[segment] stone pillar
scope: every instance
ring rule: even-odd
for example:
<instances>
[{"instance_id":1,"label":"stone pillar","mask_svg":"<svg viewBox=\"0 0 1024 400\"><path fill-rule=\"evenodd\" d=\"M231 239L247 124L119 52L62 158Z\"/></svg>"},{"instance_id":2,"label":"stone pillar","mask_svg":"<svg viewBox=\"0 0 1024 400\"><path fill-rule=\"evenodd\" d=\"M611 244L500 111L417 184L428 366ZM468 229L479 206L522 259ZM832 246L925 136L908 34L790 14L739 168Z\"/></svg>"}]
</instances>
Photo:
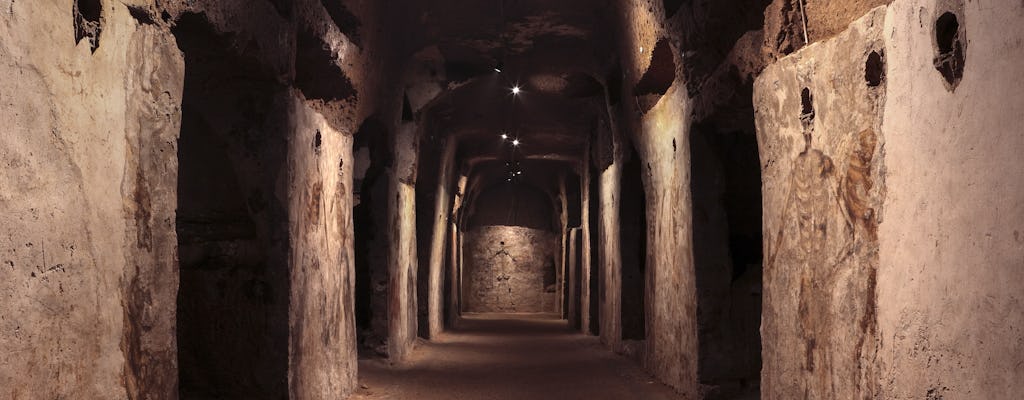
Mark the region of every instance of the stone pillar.
<instances>
[{"instance_id":1,"label":"stone pillar","mask_svg":"<svg viewBox=\"0 0 1024 400\"><path fill-rule=\"evenodd\" d=\"M565 292L565 228L558 229L558 237L555 248L558 253L555 257L555 303L555 311L559 317L565 318L564 300Z\"/></svg>"},{"instance_id":2,"label":"stone pillar","mask_svg":"<svg viewBox=\"0 0 1024 400\"><path fill-rule=\"evenodd\" d=\"M577 236L579 233L579 228L571 228L568 232L568 260L567 264L569 285L568 283L568 306L567 317L571 326L577 326L580 320L580 312L579 307L580 303L577 299L578 295L577 283L579 280L577 254L579 250L577 244Z\"/></svg>"},{"instance_id":3,"label":"stone pillar","mask_svg":"<svg viewBox=\"0 0 1024 400\"><path fill-rule=\"evenodd\" d=\"M620 225L620 216L619 212L622 168L622 159L619 141L617 135L613 135L614 140L613 163L600 174L600 222L598 243L599 247L603 287L600 306L600 333L601 341L612 349L616 349L620 346L622 337L621 310L622 261L621 254Z\"/></svg>"},{"instance_id":4,"label":"stone pillar","mask_svg":"<svg viewBox=\"0 0 1024 400\"><path fill-rule=\"evenodd\" d=\"M569 213L565 174L559 177L559 190L558 199L561 211L558 244L558 249L559 253L556 257L557 267L556 289L557 312L561 318L567 318L567 310L565 298L567 294L565 289L567 277L566 275L568 236L568 219Z\"/></svg>"},{"instance_id":5,"label":"stone pillar","mask_svg":"<svg viewBox=\"0 0 1024 400\"><path fill-rule=\"evenodd\" d=\"M427 338L434 339L443 329L443 275L445 255L445 247L446 229L448 228L449 204L451 200L452 172L454 165L457 142L454 138L449 138L445 145L441 160L441 168L436 193L434 226L430 251L428 293L428 327Z\"/></svg>"},{"instance_id":6,"label":"stone pillar","mask_svg":"<svg viewBox=\"0 0 1024 400\"><path fill-rule=\"evenodd\" d=\"M851 24L851 28L834 38L802 49L769 65L755 81L754 92L758 140L763 169L764 293L762 311L762 394L764 399L811 398L910 398L909 394L878 395L878 382L891 382L880 378L876 353L880 339L876 323L879 260L878 215L886 198L888 171L920 171L922 167L894 168L888 162L881 110L885 102L886 82L873 86L866 78L868 54L891 54L884 44L887 37L885 8L879 8ZM916 127L923 123L924 110L907 111ZM920 69L914 75L931 72L937 89L943 88L939 72ZM911 134L910 129L899 129L893 138ZM929 140L912 140L914 151ZM929 93L929 99L938 96L922 87L913 93ZM938 251L929 239L927 252ZM914 222L921 210L914 204ZM936 153L927 151L930 165ZM897 279L902 289L909 283ZM916 225L911 235L922 232ZM927 355L926 348L914 349ZM962 350L966 342L954 345ZM943 116L943 123L954 121ZM917 255L913 262L924 262ZM928 390L921 387L919 397Z\"/></svg>"},{"instance_id":7,"label":"stone pillar","mask_svg":"<svg viewBox=\"0 0 1024 400\"><path fill-rule=\"evenodd\" d=\"M462 293L461 288L462 266L462 233L459 227L460 219L464 198L465 189L468 183L468 176L464 175L460 175L457 182L455 191L452 195L451 216L452 216L451 231L451 254L449 270L450 277L449 322L449 326L455 326L462 312Z\"/></svg>"},{"instance_id":8,"label":"stone pillar","mask_svg":"<svg viewBox=\"0 0 1024 400\"><path fill-rule=\"evenodd\" d=\"M448 240L448 253L447 268L449 282L447 307L448 311L448 316L447 321L449 327L454 327L460 313L459 303L460 305L459 292L459 283L458 246L458 240L459 234L457 224L453 222L449 224L449 231L447 232Z\"/></svg>"},{"instance_id":9,"label":"stone pillar","mask_svg":"<svg viewBox=\"0 0 1024 400\"><path fill-rule=\"evenodd\" d=\"M581 165L581 224L580 235L582 235L582 245L576 250L580 252L580 262L581 266L579 275L580 283L580 299L579 310L580 330L584 333L590 333L590 305L591 287L590 283L591 265L591 253L592 239L590 223L590 184L592 177L590 173L590 163L589 152L587 152Z\"/></svg>"},{"instance_id":10,"label":"stone pillar","mask_svg":"<svg viewBox=\"0 0 1024 400\"><path fill-rule=\"evenodd\" d=\"M884 49L872 48L885 57L884 81L875 88L885 99L874 157L852 146L844 153L836 153L836 160L846 161L846 202L851 216L858 216L857 237L873 222L878 224L879 261L877 272L876 303L863 302L877 310L877 337L865 337L864 345L877 345L877 398L1011 398L1024 391L1024 221L1024 161L1024 127L1019 116L1024 115L1024 80L1020 79L1024 53L1024 3L999 1L997 8L973 1L920 2L893 0L883 18L873 17L850 24L851 34L883 23ZM956 87L934 65L939 56L948 55L936 40L938 24L950 29L950 13L959 21L958 39L963 47L962 78ZM868 216L871 197L863 196L860 188L872 181L884 204ZM863 54L856 63L863 68L869 54L866 47L844 47L835 49L840 55ZM864 74L852 75L849 80L864 88ZM836 92L827 95L856 96L861 92ZM821 78L838 75L831 71L822 71ZM862 132L851 128L846 135ZM866 271L865 262L856 271Z\"/></svg>"},{"instance_id":11,"label":"stone pillar","mask_svg":"<svg viewBox=\"0 0 1024 400\"><path fill-rule=\"evenodd\" d=\"M464 310L464 294L462 289L463 285L464 255L464 233L460 230L457 234L457 263L456 261L458 279L455 285L457 287L458 295L459 316Z\"/></svg>"},{"instance_id":12,"label":"stone pillar","mask_svg":"<svg viewBox=\"0 0 1024 400\"><path fill-rule=\"evenodd\" d=\"M642 154L648 170L645 180L647 207L648 238L646 292L647 337L644 364L657 378L680 391L689 398L697 398L697 357L698 353L696 307L696 289L692 247L692 217L688 133L690 111L684 85L675 85L641 120L641 141Z\"/></svg>"},{"instance_id":13,"label":"stone pillar","mask_svg":"<svg viewBox=\"0 0 1024 400\"><path fill-rule=\"evenodd\" d=\"M415 186L418 152L418 138L416 125L412 123L402 123L395 134L394 163L389 175L388 218L388 264L389 277L388 284L388 345L389 357L392 362L402 362L407 358L416 337L416 270L417 261L416 250Z\"/></svg>"},{"instance_id":14,"label":"stone pillar","mask_svg":"<svg viewBox=\"0 0 1024 400\"><path fill-rule=\"evenodd\" d=\"M322 399L342 396L352 392L357 381L357 363L354 306L354 247L352 205L352 137L334 129L300 99L295 99L291 111L294 131L289 142L289 227L291 234L289 328L289 361L288 376L290 397L294 399Z\"/></svg>"},{"instance_id":15,"label":"stone pillar","mask_svg":"<svg viewBox=\"0 0 1024 400\"><path fill-rule=\"evenodd\" d=\"M175 220L177 200L177 141L181 127L180 103L183 93L184 63L172 35L153 26L141 25L132 33L127 54L129 68L125 81L127 96L125 131L127 146L123 187L128 237L126 250L129 262L124 277L124 332L121 346L125 357L124 380L129 397L175 398L178 392L176 322L176 302L179 278L177 237L175 233ZM16 226L6 226L13 232ZM42 393L34 393L41 397L47 397Z\"/></svg>"}]
</instances>

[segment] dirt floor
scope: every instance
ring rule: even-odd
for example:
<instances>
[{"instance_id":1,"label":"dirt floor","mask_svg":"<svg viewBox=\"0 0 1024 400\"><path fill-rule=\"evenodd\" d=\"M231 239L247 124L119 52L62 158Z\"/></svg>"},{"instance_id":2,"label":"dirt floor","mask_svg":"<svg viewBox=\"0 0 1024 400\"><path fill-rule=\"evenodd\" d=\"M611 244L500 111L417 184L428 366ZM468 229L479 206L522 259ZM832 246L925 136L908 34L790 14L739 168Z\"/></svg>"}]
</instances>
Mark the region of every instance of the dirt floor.
<instances>
[{"instance_id":1,"label":"dirt floor","mask_svg":"<svg viewBox=\"0 0 1024 400\"><path fill-rule=\"evenodd\" d=\"M434 342L421 342L406 365L389 366L385 360L361 360L359 366L360 388L352 399L410 399L421 400L444 399L473 400L477 399L498 400L554 399L559 400L639 399L652 400L680 398L669 387L654 382L635 362L606 350L595 337L582 335L569 331L567 322L548 315L475 314L464 317L456 330L448 331Z\"/></svg>"}]
</instances>

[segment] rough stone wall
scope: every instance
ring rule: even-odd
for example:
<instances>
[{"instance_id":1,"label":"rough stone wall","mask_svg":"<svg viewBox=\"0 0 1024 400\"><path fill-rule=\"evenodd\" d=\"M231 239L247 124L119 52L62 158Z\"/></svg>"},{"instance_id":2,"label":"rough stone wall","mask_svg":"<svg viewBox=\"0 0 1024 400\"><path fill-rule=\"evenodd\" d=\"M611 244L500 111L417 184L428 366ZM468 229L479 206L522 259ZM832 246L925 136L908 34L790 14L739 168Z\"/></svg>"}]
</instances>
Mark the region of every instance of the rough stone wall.
<instances>
[{"instance_id":1,"label":"rough stone wall","mask_svg":"<svg viewBox=\"0 0 1024 400\"><path fill-rule=\"evenodd\" d=\"M427 338L435 338L444 328L443 308L444 298L444 281L445 261L448 250L445 245L448 239L450 203L453 196L452 191L454 172L454 160L457 143L456 139L451 139L445 143L439 164L439 171L435 196L433 200L434 209L430 228L433 232L430 237L427 295L427 332L423 332Z\"/></svg>"},{"instance_id":2,"label":"rough stone wall","mask_svg":"<svg viewBox=\"0 0 1024 400\"><path fill-rule=\"evenodd\" d=\"M325 118L299 99L295 100L291 111L294 124L292 139L289 143L289 189L291 245L290 276L291 289L289 313L290 340L289 377L290 399L326 399L353 392L357 379L357 365L354 308L354 249L352 207L352 136L332 127Z\"/></svg>"},{"instance_id":3,"label":"rough stone wall","mask_svg":"<svg viewBox=\"0 0 1024 400\"><path fill-rule=\"evenodd\" d=\"M598 240L601 279L600 300L600 335L603 343L613 349L617 349L620 345L622 337L622 263L619 210L621 194L622 160L620 149L616 150L613 163L600 174L599 205L600 209L599 222L600 226ZM621 143L616 143L617 147L621 147Z\"/></svg>"},{"instance_id":4,"label":"rough stone wall","mask_svg":"<svg viewBox=\"0 0 1024 400\"><path fill-rule=\"evenodd\" d=\"M466 278L466 257L465 253L466 235L465 231L459 230L457 234L456 247L456 262L458 273L457 283L455 285L458 291L459 309L460 314L466 311L466 290L465 286Z\"/></svg>"},{"instance_id":5,"label":"rough stone wall","mask_svg":"<svg viewBox=\"0 0 1024 400\"><path fill-rule=\"evenodd\" d=\"M829 39L846 30L850 23L858 19L873 8L890 3L893 0L856 0L834 1L800 0L774 0L765 8L763 34L764 44L763 51L768 60L775 60L785 56L809 44Z\"/></svg>"},{"instance_id":6,"label":"rough stone wall","mask_svg":"<svg viewBox=\"0 0 1024 400\"><path fill-rule=\"evenodd\" d=\"M811 45L767 68L756 84L759 128L765 172L766 252L763 397L790 398L810 393L812 397L867 398L1001 398L1020 391L1024 308L1020 303L1022 245L1014 223L1021 219L1024 188L1013 179L1024 167L1013 153L1023 145L1016 118L1024 109L1015 67L1024 57L1019 20L1024 14L1021 4L992 7L953 1L896 1L886 8L875 9L833 39ZM938 36L940 16L947 12L954 14L960 27L954 27L963 58L943 57ZM801 87L809 87L810 108L801 105ZM963 71L944 76L944 72L950 60Z\"/></svg>"},{"instance_id":7,"label":"rough stone wall","mask_svg":"<svg viewBox=\"0 0 1024 400\"><path fill-rule=\"evenodd\" d=\"M877 227L886 189L881 112L886 82L873 87L865 78L865 67L871 53L885 54L882 32L885 9L880 7L854 23L849 30L828 41L812 44L766 68L754 85L754 100L763 171L764 237L764 295L762 325L763 350L762 395L766 398L874 398L877 392L874 360L877 348L876 289L878 262Z\"/></svg>"},{"instance_id":8,"label":"rough stone wall","mask_svg":"<svg viewBox=\"0 0 1024 400\"><path fill-rule=\"evenodd\" d=\"M679 33L664 29L665 11L663 2L634 0L625 2L621 11L622 25L620 52L628 96L618 107L618 128L634 141L643 162L643 178L646 195L647 230L647 250L645 296L646 335L643 364L655 377L679 391L686 398L698 398L696 299L692 244L692 228L690 182L689 130L692 109L686 86L680 77L683 75L678 48Z\"/></svg>"},{"instance_id":9,"label":"rough stone wall","mask_svg":"<svg viewBox=\"0 0 1024 400\"><path fill-rule=\"evenodd\" d=\"M566 315L571 327L577 329L580 327L580 316L579 312L580 302L580 288L581 284L580 279L580 239L579 228L571 228L568 233L567 254L567 270L568 286L566 291L568 299Z\"/></svg>"},{"instance_id":10,"label":"rough stone wall","mask_svg":"<svg viewBox=\"0 0 1024 400\"><path fill-rule=\"evenodd\" d=\"M689 117L684 93L673 88L643 119L643 153L649 169L644 182L648 192L647 203L648 248L647 269L646 313L648 317L645 365L658 377L684 394L695 398L697 340L696 333L696 296L692 256L691 203L689 191L689 148L684 144L688 136Z\"/></svg>"},{"instance_id":11,"label":"rough stone wall","mask_svg":"<svg viewBox=\"0 0 1024 400\"><path fill-rule=\"evenodd\" d=\"M1018 397L1024 390L1024 232L1024 160L1020 157L1024 136L1019 116L1024 115L1024 81L1020 76L1024 55L1024 4L1007 1L986 2L914 1L896 0L885 17L887 101L883 113L888 194L879 229L880 254L878 298L880 397L889 399L952 398L990 399ZM936 68L936 22L945 11L958 15L965 55L962 80L952 91Z\"/></svg>"},{"instance_id":12,"label":"rough stone wall","mask_svg":"<svg viewBox=\"0 0 1024 400\"><path fill-rule=\"evenodd\" d=\"M593 303L591 299L597 294L597 288L592 286L592 277L595 254L593 247L598 245L594 240L597 236L597 226L591 223L596 220L597 216L591 216L592 211L596 210L596 204L592 205L597 194L591 191L596 186L592 182L599 178L594 176L590 167L590 152L586 152L582 161L580 185L581 206L580 219L580 228L578 234L579 245L577 250L578 258L578 273L577 278L579 283L577 294L579 296L578 313L580 331L587 335L593 332L591 320L593 315L591 308Z\"/></svg>"},{"instance_id":13,"label":"rough stone wall","mask_svg":"<svg viewBox=\"0 0 1024 400\"><path fill-rule=\"evenodd\" d=\"M173 202L176 189L176 174L177 160L172 157L180 125L180 109L176 99L181 99L180 77L183 70L181 59L167 33L151 26L143 25L134 33L128 55L129 65L136 65L135 71L126 78L129 94L126 134L130 149L125 159L136 169L125 171L125 176L135 176L125 180L124 194L132 193L125 210L135 217L134 225L129 221L129 232L133 227L138 241L129 253L126 293L125 318L129 322L121 348L127 353L125 379L128 393L156 397L175 392L178 379L165 369L177 365L174 337L168 338L174 330L174 321L165 316L175 313L175 305L165 300L173 297L177 288L176 241L172 223L174 217Z\"/></svg>"},{"instance_id":14,"label":"rough stone wall","mask_svg":"<svg viewBox=\"0 0 1024 400\"><path fill-rule=\"evenodd\" d=\"M462 244L463 233L458 222L461 213L468 176L460 173L452 193L451 222L449 243L450 251L447 262L448 270L448 297L447 322L449 326L455 327L463 310L462 283L463 266L462 261Z\"/></svg>"},{"instance_id":15,"label":"rough stone wall","mask_svg":"<svg viewBox=\"0 0 1024 400\"><path fill-rule=\"evenodd\" d=\"M893 0L857 0L835 1L805 1L808 38L810 42L814 42L833 37L848 29L849 24L876 7L888 4Z\"/></svg>"},{"instance_id":16,"label":"rough stone wall","mask_svg":"<svg viewBox=\"0 0 1024 400\"><path fill-rule=\"evenodd\" d=\"M459 230L456 224L452 221L447 232L447 241L445 261L445 308L444 313L446 327L454 327L457 323L461 311L459 295L460 290L458 286L459 280L459 272L458 258L459 248L458 244Z\"/></svg>"},{"instance_id":17,"label":"rough stone wall","mask_svg":"<svg viewBox=\"0 0 1024 400\"><path fill-rule=\"evenodd\" d=\"M388 298L388 356L392 361L401 362L405 360L411 351L417 335L417 258L415 188L416 179L419 135L414 123L401 123L397 130L394 149L395 163L388 173L388 219L386 232L390 233L387 244Z\"/></svg>"},{"instance_id":18,"label":"rough stone wall","mask_svg":"<svg viewBox=\"0 0 1024 400\"><path fill-rule=\"evenodd\" d=\"M568 266L569 232L571 228L569 225L569 207L565 174L559 177L559 186L557 202L559 209L556 250L559 254L556 254L556 296L555 298L558 303L556 307L560 316L564 318L568 319Z\"/></svg>"},{"instance_id":19,"label":"rough stone wall","mask_svg":"<svg viewBox=\"0 0 1024 400\"><path fill-rule=\"evenodd\" d=\"M466 240L465 303L467 312L494 312L523 313L556 312L555 293L546 291L544 275L554 273L553 261L556 249L556 235L548 231L514 226L482 226L468 232Z\"/></svg>"},{"instance_id":20,"label":"rough stone wall","mask_svg":"<svg viewBox=\"0 0 1024 400\"><path fill-rule=\"evenodd\" d=\"M76 42L73 2L3 2L0 6L0 68L6 78L0 86L1 114L6 122L0 136L0 234L0 293L0 397L15 399L38 398L123 398L148 393L157 397L171 397L176 389L173 328L173 295L175 288L173 218L174 176L160 174L173 169L181 88L182 61L168 32L139 26L123 5L101 8L102 32L96 37Z\"/></svg>"},{"instance_id":21,"label":"rough stone wall","mask_svg":"<svg viewBox=\"0 0 1024 400\"><path fill-rule=\"evenodd\" d=\"M4 296L0 316L0 398L176 398L178 394L176 304L180 257L188 264L204 254L177 244L178 156L184 85L191 70L182 54L176 28L186 18L200 14L234 46L219 54L246 52L256 62L235 64L238 81L260 76L276 83L275 89L234 104L240 108L270 106L275 132L286 132L296 151L286 164L288 145L277 146L278 168L266 178L268 191L247 180L261 146L251 141L222 140L223 163L241 170L239 183L208 189L213 195L233 188L249 188L224 197L253 210L276 204L296 214L290 228L286 214L277 219L285 229L262 229L284 234L279 251L261 245L212 248L212 253L252 256L254 247L280 255L276 292L238 276L223 277L237 300L263 301L275 295L284 312L268 314L279 338L280 372L291 368L293 396L304 398L344 396L355 383L355 357L347 330L351 305L334 301L345 297L346 261L348 193L344 163L351 121L367 112L347 99L343 72L373 84L381 66L363 75L369 52L355 47L329 20L320 2L170 1L64 1L50 2L2 2L0 66L10 78L0 85L1 113L12 121L1 136L0 225L8 229L1 240ZM302 81L323 71L309 71L308 65L329 65L336 73L327 77L342 98L305 99L287 86L308 90ZM289 254L298 265L327 264L340 266L330 271L291 268L301 294L336 293L337 299L295 298L289 332ZM205 127L225 128L227 137L253 139L256 130L230 131L235 113ZM207 86L235 89L238 82L220 79ZM327 52L323 64L301 62ZM285 387L287 375L282 372L272 386ZM313 215L309 205L316 203L326 208ZM312 38L312 48L300 49L307 38ZM266 335L265 325L249 336ZM289 350L288 335L300 344ZM259 122L268 115L258 114L248 119ZM313 231L292 237L287 233ZM333 306L317 306L319 299ZM214 63L231 57L204 60Z\"/></svg>"}]
</instances>

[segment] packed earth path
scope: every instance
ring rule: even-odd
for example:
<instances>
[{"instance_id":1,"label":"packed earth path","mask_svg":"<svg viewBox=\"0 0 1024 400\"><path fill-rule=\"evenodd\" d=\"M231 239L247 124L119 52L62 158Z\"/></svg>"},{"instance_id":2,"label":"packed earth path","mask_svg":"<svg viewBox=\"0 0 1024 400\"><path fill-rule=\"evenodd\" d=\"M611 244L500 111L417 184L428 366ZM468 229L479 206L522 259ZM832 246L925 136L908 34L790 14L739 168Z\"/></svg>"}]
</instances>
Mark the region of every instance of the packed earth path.
<instances>
[{"instance_id":1,"label":"packed earth path","mask_svg":"<svg viewBox=\"0 0 1024 400\"><path fill-rule=\"evenodd\" d=\"M655 400L681 398L672 389L655 381L635 362L605 349L594 336L581 335L570 330L567 321L543 314L465 314L460 322L458 328L444 333L436 340L419 344L406 364L391 366L383 359L361 360L359 365L360 387L352 399L481 400L503 400L547 399L568 400L634 399Z\"/></svg>"}]
</instances>

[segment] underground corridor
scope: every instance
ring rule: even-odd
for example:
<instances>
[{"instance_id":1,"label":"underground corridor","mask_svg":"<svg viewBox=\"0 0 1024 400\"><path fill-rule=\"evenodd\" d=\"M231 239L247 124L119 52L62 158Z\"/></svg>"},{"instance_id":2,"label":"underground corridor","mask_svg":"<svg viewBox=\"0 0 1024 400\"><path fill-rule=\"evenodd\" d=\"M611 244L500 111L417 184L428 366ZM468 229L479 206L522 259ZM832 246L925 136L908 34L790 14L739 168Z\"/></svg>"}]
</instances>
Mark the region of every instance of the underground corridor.
<instances>
[{"instance_id":1,"label":"underground corridor","mask_svg":"<svg viewBox=\"0 0 1024 400\"><path fill-rule=\"evenodd\" d=\"M1023 114L1024 2L1005 0L484 0L0 0L0 213L0 399L292 400L564 400L1015 399L1024 389L1024 207Z\"/></svg>"}]
</instances>

